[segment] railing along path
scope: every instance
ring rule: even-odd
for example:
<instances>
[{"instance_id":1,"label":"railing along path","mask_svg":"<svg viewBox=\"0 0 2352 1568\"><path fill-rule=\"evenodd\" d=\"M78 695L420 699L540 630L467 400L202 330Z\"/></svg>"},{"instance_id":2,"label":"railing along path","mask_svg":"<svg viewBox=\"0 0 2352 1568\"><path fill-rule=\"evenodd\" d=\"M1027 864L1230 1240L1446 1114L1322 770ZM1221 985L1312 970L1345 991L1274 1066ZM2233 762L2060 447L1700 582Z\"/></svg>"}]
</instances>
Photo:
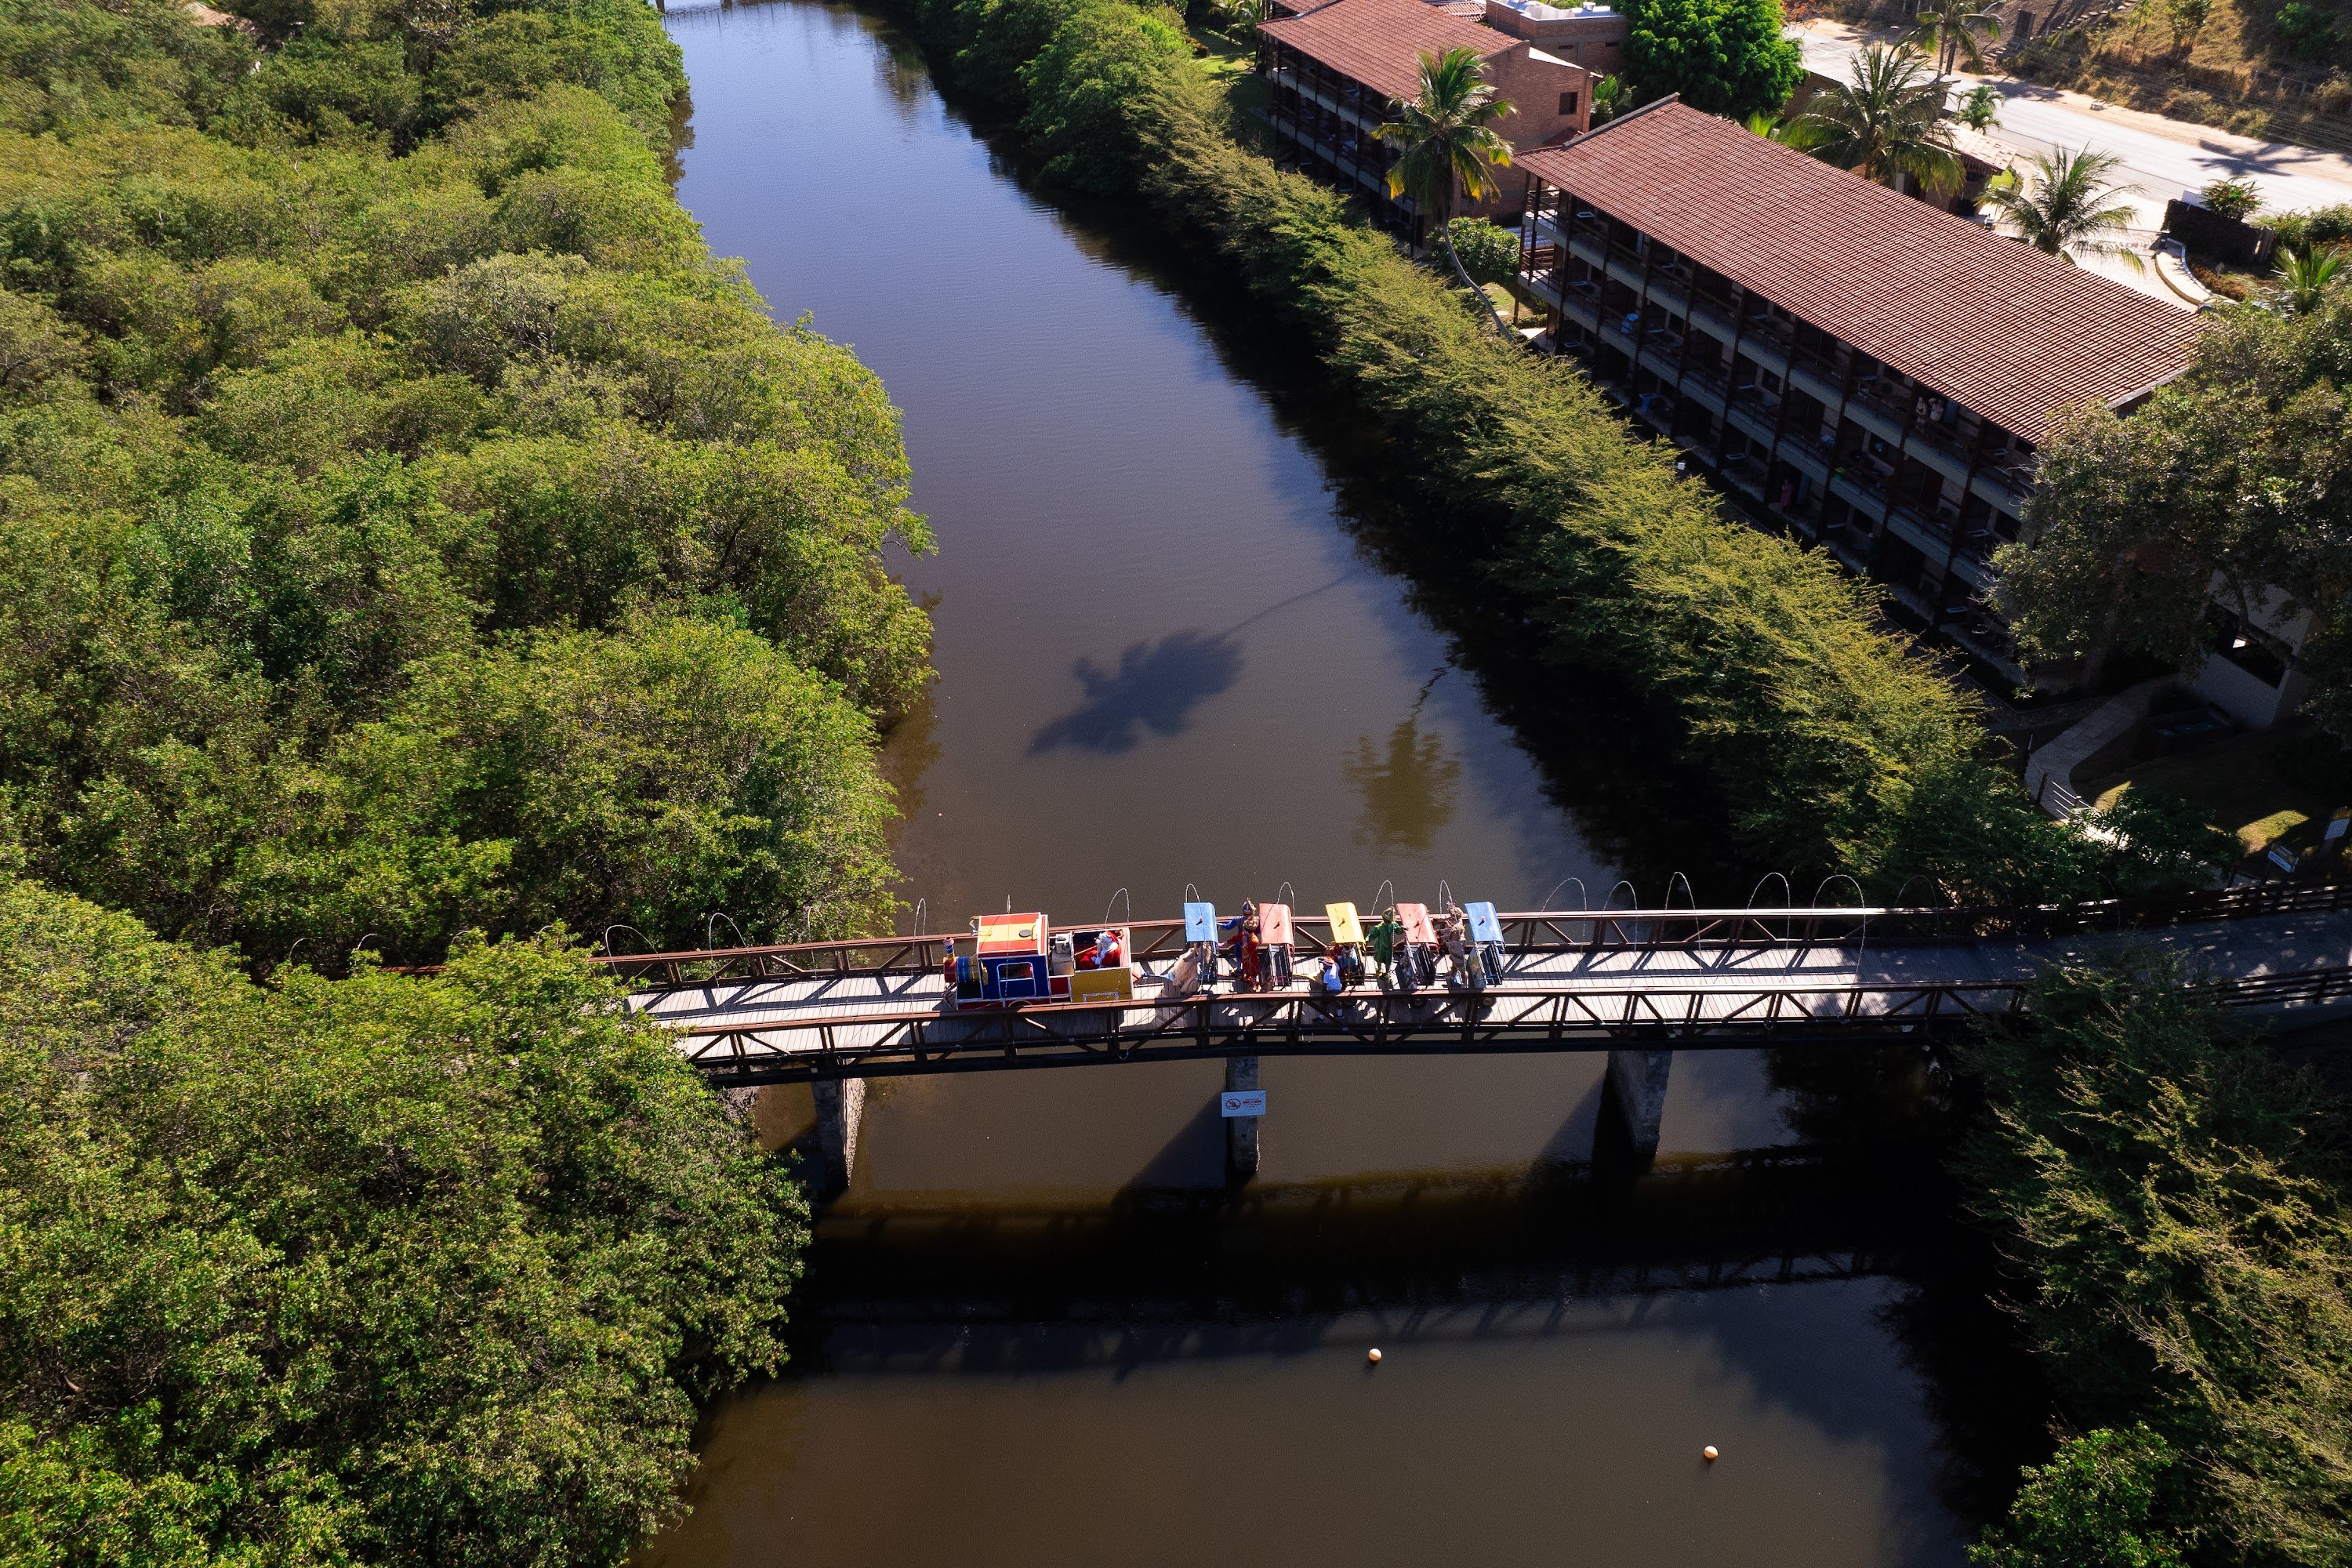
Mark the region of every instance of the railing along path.
<instances>
[{"instance_id":1,"label":"railing along path","mask_svg":"<svg viewBox=\"0 0 2352 1568\"><path fill-rule=\"evenodd\" d=\"M2036 906L1927 909L1871 908L1537 911L1501 915L1509 953L1721 948L1880 947L2101 934L2281 914L2329 912L2352 909L2352 884L2303 885L2273 882L2148 898ZM946 933L599 956L592 961L651 987L681 987L727 980L792 980L909 974L939 970L956 934ZM1055 932L1094 931L1117 922L1131 931L1137 961L1172 960L1183 951L1182 921L1160 919L1055 925ZM1294 926L1301 956L1317 959L1330 947L1328 919L1295 912Z\"/></svg>"},{"instance_id":2,"label":"railing along path","mask_svg":"<svg viewBox=\"0 0 2352 1568\"><path fill-rule=\"evenodd\" d=\"M685 1056L730 1082L753 1083L1234 1056L1436 1054L1918 1042L2029 1006L2038 943L2192 923L2206 926L2266 916L2330 915L2352 907L2352 889L2273 885L2171 898L2021 910L1836 910L1549 911L1503 916L1507 952L1499 984L1482 989L1360 987L1332 998L1307 990L1202 992L1176 981L1174 961L1185 951L1180 921L1128 921L1139 978L1134 1000L1035 1004L1003 1010L950 1010L940 972L948 935L611 958L615 970L649 983L631 1001L674 1028ZM2227 1005L2281 1009L2352 998L2352 921L2284 921L2302 935L2247 931L2235 973L2204 983ZM1328 945L1326 921L1297 921L1302 974Z\"/></svg>"}]
</instances>

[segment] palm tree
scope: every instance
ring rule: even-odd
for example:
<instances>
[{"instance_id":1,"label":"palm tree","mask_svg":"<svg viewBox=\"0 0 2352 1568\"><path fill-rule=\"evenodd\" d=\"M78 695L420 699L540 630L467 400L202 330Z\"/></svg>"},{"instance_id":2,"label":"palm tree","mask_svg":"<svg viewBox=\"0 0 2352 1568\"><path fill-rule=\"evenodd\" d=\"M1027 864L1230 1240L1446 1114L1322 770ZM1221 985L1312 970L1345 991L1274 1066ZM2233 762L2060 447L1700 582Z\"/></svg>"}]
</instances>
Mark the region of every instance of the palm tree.
<instances>
[{"instance_id":1,"label":"palm tree","mask_svg":"<svg viewBox=\"0 0 2352 1568\"><path fill-rule=\"evenodd\" d=\"M2281 302L2293 313L2306 313L2317 310L2330 291L2347 278L2345 247L2333 247L2324 250L2312 247L2300 254L2282 247L2273 275L2280 284L2278 294Z\"/></svg>"},{"instance_id":2,"label":"palm tree","mask_svg":"<svg viewBox=\"0 0 2352 1568\"><path fill-rule=\"evenodd\" d=\"M1954 189L1965 182L1965 171L1943 126L1943 88L1926 78L1923 59L1913 50L1874 46L1855 58L1853 80L1821 93L1791 126L1786 140L1825 161L1899 190L1906 176L1930 189Z\"/></svg>"},{"instance_id":3,"label":"palm tree","mask_svg":"<svg viewBox=\"0 0 2352 1568\"><path fill-rule=\"evenodd\" d=\"M1978 83L1961 100L1955 110L1955 116L1978 132L1985 132L1996 122L2002 101L2000 94L1990 83Z\"/></svg>"},{"instance_id":4,"label":"palm tree","mask_svg":"<svg viewBox=\"0 0 2352 1568\"><path fill-rule=\"evenodd\" d=\"M2087 254L2120 256L2136 268L2145 264L2122 234L2130 226L2135 211L2129 203L2111 199L2132 192L2135 187L2110 185L2105 176L2121 163L2117 156L2085 150L2034 155L2031 181L2019 179L2013 172L1999 177L1987 187L1983 199L2003 229L2044 252L2074 261Z\"/></svg>"},{"instance_id":5,"label":"palm tree","mask_svg":"<svg viewBox=\"0 0 2352 1568\"><path fill-rule=\"evenodd\" d=\"M1392 104L1392 119L1373 132L1378 138L1402 149L1388 174L1388 191L1392 200L1410 195L1423 214L1433 216L1440 232L1452 215L1456 187L1476 203L1493 199L1500 190L1489 171L1511 163L1510 146L1491 126L1515 109L1484 80L1482 60L1471 48L1458 46L1439 56L1420 56L1418 97Z\"/></svg>"},{"instance_id":6,"label":"palm tree","mask_svg":"<svg viewBox=\"0 0 2352 1568\"><path fill-rule=\"evenodd\" d=\"M1937 64L1936 81L1939 83L1964 61L1971 70L1983 70L1988 64L1983 47L2000 37L2000 21L1991 12L1969 12L1948 0L1942 9L1919 12L1916 18L1919 25L1912 40L1933 47Z\"/></svg>"}]
</instances>

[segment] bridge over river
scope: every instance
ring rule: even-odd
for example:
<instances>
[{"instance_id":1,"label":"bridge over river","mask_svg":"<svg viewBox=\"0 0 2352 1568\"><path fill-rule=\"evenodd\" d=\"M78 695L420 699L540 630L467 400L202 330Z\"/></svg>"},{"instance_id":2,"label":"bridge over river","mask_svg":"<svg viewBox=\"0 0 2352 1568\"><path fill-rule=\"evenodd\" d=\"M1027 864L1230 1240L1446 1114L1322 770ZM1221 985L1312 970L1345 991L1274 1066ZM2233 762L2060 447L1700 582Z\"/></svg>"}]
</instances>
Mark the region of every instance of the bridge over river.
<instances>
[{"instance_id":1,"label":"bridge over river","mask_svg":"<svg viewBox=\"0 0 2352 1568\"><path fill-rule=\"evenodd\" d=\"M676 1030L679 1049L725 1087L809 1081L814 1089L827 1182L846 1184L867 1078L1209 1058L1224 1059L1228 1096L1255 1091L1260 1057L1606 1050L1609 1086L1638 1151L1654 1151L1675 1050L1934 1042L1986 1017L2027 1009L2037 972L2123 946L2159 950L2181 959L2189 982L2232 1006L2315 1020L2352 999L2352 885L2266 884L2156 899L2008 910L1797 909L1540 911L1504 915L1500 978L1485 987L1367 985L1328 997L1303 979L1331 942L1327 921L1297 919L1299 981L1270 991L1202 986L1179 920L1131 921L1132 1000L1064 1002L964 1012L951 1006L943 973L952 934L610 957L604 961L636 984L630 1005ZM1237 1176L1255 1171L1259 1116L1235 1113L1227 1118L1229 1163Z\"/></svg>"}]
</instances>

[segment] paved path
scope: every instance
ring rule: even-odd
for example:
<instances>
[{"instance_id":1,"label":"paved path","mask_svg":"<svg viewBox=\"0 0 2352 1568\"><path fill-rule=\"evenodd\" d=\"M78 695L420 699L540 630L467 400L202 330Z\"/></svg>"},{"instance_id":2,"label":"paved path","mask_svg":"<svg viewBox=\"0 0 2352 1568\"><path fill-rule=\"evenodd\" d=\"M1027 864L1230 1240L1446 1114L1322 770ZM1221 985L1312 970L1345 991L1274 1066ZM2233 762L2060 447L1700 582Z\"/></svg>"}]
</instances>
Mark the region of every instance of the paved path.
<instances>
[{"instance_id":1,"label":"paved path","mask_svg":"<svg viewBox=\"0 0 2352 1568\"><path fill-rule=\"evenodd\" d=\"M2121 157L2124 180L2137 186L2144 227L2158 227L2166 202L2221 177L2251 179L2263 193L2271 210L2299 210L2352 202L2352 157L2241 136L2228 132L2105 103L2085 96L2000 76L1961 76L1953 79L1956 97L1981 80L1990 81L2005 100L1991 136L2027 153L2092 147ZM1793 29L1811 69L1843 81L1850 77L1852 58L1864 45L1893 35L1869 34L1842 24L1817 20Z\"/></svg>"}]
</instances>

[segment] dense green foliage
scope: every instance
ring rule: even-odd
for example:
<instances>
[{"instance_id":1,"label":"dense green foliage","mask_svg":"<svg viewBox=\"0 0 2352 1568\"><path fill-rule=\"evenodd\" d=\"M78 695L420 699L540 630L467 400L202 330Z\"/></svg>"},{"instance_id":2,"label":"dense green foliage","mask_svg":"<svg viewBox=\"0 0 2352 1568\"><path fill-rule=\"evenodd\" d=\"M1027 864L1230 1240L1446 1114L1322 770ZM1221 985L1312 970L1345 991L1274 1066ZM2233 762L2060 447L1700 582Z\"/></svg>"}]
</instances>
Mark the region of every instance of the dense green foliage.
<instances>
[{"instance_id":1,"label":"dense green foliage","mask_svg":"<svg viewBox=\"0 0 2352 1568\"><path fill-rule=\"evenodd\" d=\"M1516 273L1521 258L1517 235L1484 217L1456 217L1445 225L1445 239L1469 276L1480 282L1498 282Z\"/></svg>"},{"instance_id":2,"label":"dense green foliage","mask_svg":"<svg viewBox=\"0 0 2352 1568\"><path fill-rule=\"evenodd\" d=\"M2315 247L2352 243L2352 204L2344 204L2309 211L2264 215L2252 218L2254 224L2278 231L2280 247L2307 253Z\"/></svg>"},{"instance_id":3,"label":"dense green foliage","mask_svg":"<svg viewBox=\"0 0 2352 1568\"><path fill-rule=\"evenodd\" d=\"M2025 1285L2027 1320L2074 1420L2119 1431L2143 1422L2178 1458L2161 1487L2151 1458L2140 1480L2117 1468L2119 1456L2065 1453L2045 1487L2028 1487L2010 1534L2020 1547L2041 1541L2043 1553L1990 1557L1995 1563L2100 1561L2050 1552L2063 1538L2059 1499L2102 1502L2120 1534L2143 1538L2139 1558L2111 1543L2108 1561L2163 1563L2167 1538L2210 1535L2200 1560L2317 1567L2352 1563L2352 1209L2343 1106L2305 1072L2287 1068L2240 1034L2214 1006L2182 992L2172 965L2151 956L2053 976L2042 985L2035 1016L1990 1034L1969 1058L1986 1083L1990 1112L1966 1164Z\"/></svg>"},{"instance_id":4,"label":"dense green foliage","mask_svg":"<svg viewBox=\"0 0 2352 1568\"><path fill-rule=\"evenodd\" d=\"M1678 724L1684 761L1716 784L1737 850L1759 863L1813 872L1848 868L1885 895L1924 875L1958 900L2066 896L2160 882L2184 849L2145 825L2124 842L2092 838L2044 818L1998 768L1979 759L1975 709L1951 681L1879 627L1877 591L1843 575L1828 557L1728 521L1703 486L1676 478L1669 455L1633 437L1593 385L1573 368L1497 341L1460 291L1406 258L1343 197L1249 151L1216 86L1158 33L1106 19L1124 0L908 0L916 26L963 89L1018 110L1047 166L1133 171L1133 188L1173 233L1209 247L1258 299L1306 335L1372 416L1406 443L1431 513L1480 559L1493 614L1522 627L1530 670L1574 686L1610 677ZM1074 81L1068 65L1078 47L1108 48L1090 68L1119 89L1108 100ZM1055 93L1090 106L1082 128L1068 130Z\"/></svg>"},{"instance_id":5,"label":"dense green foliage","mask_svg":"<svg viewBox=\"0 0 2352 1568\"><path fill-rule=\"evenodd\" d=\"M1984 1542L1970 1550L1971 1560L1986 1568L2183 1568L2181 1532L2158 1521L2159 1486L2173 1460L2169 1447L2146 1426L2122 1433L2102 1427L2065 1444L2047 1466L2027 1469L2009 1521L1989 1531Z\"/></svg>"},{"instance_id":6,"label":"dense green foliage","mask_svg":"<svg viewBox=\"0 0 2352 1568\"><path fill-rule=\"evenodd\" d=\"M2218 575L2224 597L2259 625L2264 611L2316 610L2322 624L2298 660L2315 686L2309 705L2338 736L2352 737L2352 629L2343 611L2352 599L2352 426L2346 398L2352 383L2352 298L2338 292L2308 313L2233 310L2203 336L2191 368L2128 419L2095 407L2074 416L2046 442L2031 519L2041 533L2032 549L2007 548L1999 558L2021 643L2044 657L2096 658L2134 650L2193 668L2208 645L2208 590Z\"/></svg>"},{"instance_id":7,"label":"dense green foliage","mask_svg":"<svg viewBox=\"0 0 2352 1568\"><path fill-rule=\"evenodd\" d=\"M1691 106L1739 121L1756 113L1779 113L1806 75L1798 42L1783 36L1786 21L1780 0L1634 0L1627 5L1626 72L1646 99L1676 93Z\"/></svg>"},{"instance_id":8,"label":"dense green foliage","mask_svg":"<svg viewBox=\"0 0 2352 1568\"><path fill-rule=\"evenodd\" d=\"M781 1300L795 1278L805 1215L797 1194L657 1032L612 1005L610 988L558 942L467 946L433 979L360 973L336 983L300 970L265 991L219 960L157 942L130 919L11 879L0 882L0 1561L70 1568L411 1563L517 1566L616 1562L673 1510L699 1396L780 1361Z\"/></svg>"},{"instance_id":9,"label":"dense green foliage","mask_svg":"<svg viewBox=\"0 0 2352 1568\"><path fill-rule=\"evenodd\" d=\"M330 967L370 932L387 957L436 957L458 930L632 925L657 943L698 940L715 909L757 935L845 933L886 916L887 792L872 765L873 733L926 679L928 622L882 569L885 549L929 542L912 513L896 411L855 358L804 327L778 330L736 272L714 263L664 181L656 150L682 79L676 51L641 0L277 0L250 6L263 34L195 26L173 0L0 0L0 832L41 879L136 912L164 935L239 943L257 963L302 955Z\"/></svg>"}]
</instances>

